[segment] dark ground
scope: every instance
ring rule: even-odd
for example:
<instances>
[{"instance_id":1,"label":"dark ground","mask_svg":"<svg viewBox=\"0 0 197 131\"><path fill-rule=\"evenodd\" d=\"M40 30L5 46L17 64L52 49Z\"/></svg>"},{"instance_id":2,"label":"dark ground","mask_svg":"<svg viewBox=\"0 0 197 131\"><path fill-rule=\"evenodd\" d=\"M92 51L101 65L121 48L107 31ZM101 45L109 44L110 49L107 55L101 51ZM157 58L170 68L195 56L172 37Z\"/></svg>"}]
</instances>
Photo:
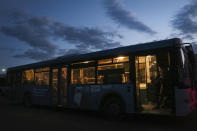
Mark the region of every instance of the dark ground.
<instances>
[{"instance_id":1,"label":"dark ground","mask_svg":"<svg viewBox=\"0 0 197 131\"><path fill-rule=\"evenodd\" d=\"M94 112L76 111L65 109L67 110L59 110L52 108L40 106L39 107L27 108L20 105L15 105L10 103L6 98L1 96L0 99L0 131L21 131L25 130L28 131L32 130L37 131L61 130L70 131L82 131L80 130L89 131L133 131L137 130L148 131L161 130L166 131L173 130L171 131L178 130L187 130L187 131L191 130L196 131L197 129L197 111L193 112L189 117L182 119L178 119L173 117L143 116L131 116L126 119L121 121L119 120L114 121L110 120L106 120L103 116L98 113Z\"/></svg>"}]
</instances>

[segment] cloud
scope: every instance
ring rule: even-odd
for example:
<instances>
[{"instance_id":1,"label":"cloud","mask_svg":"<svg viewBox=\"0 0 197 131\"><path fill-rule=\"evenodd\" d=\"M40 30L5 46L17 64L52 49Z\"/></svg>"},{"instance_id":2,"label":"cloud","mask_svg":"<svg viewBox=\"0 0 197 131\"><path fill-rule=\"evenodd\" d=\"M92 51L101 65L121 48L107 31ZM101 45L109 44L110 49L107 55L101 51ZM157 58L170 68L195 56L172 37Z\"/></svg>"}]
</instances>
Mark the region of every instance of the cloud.
<instances>
[{"instance_id":1,"label":"cloud","mask_svg":"<svg viewBox=\"0 0 197 131\"><path fill-rule=\"evenodd\" d=\"M120 39L120 35L113 32L105 32L98 28L90 28L88 27L78 28L66 25L62 23L57 22L52 26L52 30L54 30L54 36L57 36L55 37L60 38L66 41L68 41L74 44L77 48L82 49L103 49L110 48L114 47L121 46L119 42L115 42L110 38L119 37Z\"/></svg>"},{"instance_id":2,"label":"cloud","mask_svg":"<svg viewBox=\"0 0 197 131\"><path fill-rule=\"evenodd\" d=\"M19 40L24 42L30 46L37 49L40 49L46 52L54 52L57 47L48 40L51 34L51 30L50 32L48 25L53 22L51 21L50 21L48 17L44 16L40 17L33 17L29 15L27 15L21 12L12 12L14 13L10 15L10 18L12 22L6 26L2 26L0 27L0 31L5 35L16 38Z\"/></svg>"},{"instance_id":3,"label":"cloud","mask_svg":"<svg viewBox=\"0 0 197 131\"><path fill-rule=\"evenodd\" d=\"M154 31L149 27L139 20L138 19L133 13L125 9L122 3L121 4L121 0L104 0L104 5L106 9L107 14L116 22L119 24L124 26L128 28L129 29L150 34L152 35L156 33L155 31Z\"/></svg>"},{"instance_id":4,"label":"cloud","mask_svg":"<svg viewBox=\"0 0 197 131\"><path fill-rule=\"evenodd\" d=\"M171 21L172 23L172 27L178 31L179 31L179 35L186 39L193 40L195 37L196 39L197 27L197 2L196 0L192 0L194 1L190 1L192 2L188 4L181 8L175 16L173 20Z\"/></svg>"},{"instance_id":5,"label":"cloud","mask_svg":"<svg viewBox=\"0 0 197 131\"><path fill-rule=\"evenodd\" d=\"M12 52L22 51L24 49L15 48L3 47L1 48L0 49L2 51L6 51L11 52L14 53Z\"/></svg>"},{"instance_id":6,"label":"cloud","mask_svg":"<svg viewBox=\"0 0 197 131\"><path fill-rule=\"evenodd\" d=\"M28 45L29 45L31 49L26 50L24 53L18 54L13 56L13 57L18 58L27 58L37 60L42 60L52 58L52 57L55 53L58 46L55 45L50 42L49 39L51 35L51 32L48 26L52 23L52 21L49 17L45 16L38 17L34 17L21 11L13 11L15 12L10 12L7 19L11 22L6 23L8 24L0 27L0 32L7 36L12 37L24 42Z\"/></svg>"},{"instance_id":7,"label":"cloud","mask_svg":"<svg viewBox=\"0 0 197 131\"><path fill-rule=\"evenodd\" d=\"M52 19L51 17L46 16L42 16L36 17L20 11L10 13L8 16L8 23L0 26L0 32L7 36L12 37L24 42L30 46L30 48L22 54L15 55L14 57L20 58L25 57L32 59L39 60L43 60L46 54L46 59L51 58L56 55L58 55L58 51L60 46L56 44L56 40L61 40L69 42L67 46L74 45L77 50L96 50L110 48L114 47L121 46L119 42L114 42L112 39L117 37L121 39L122 36L115 32L104 31L99 28L87 27L74 27ZM39 58L38 53L40 56Z\"/></svg>"},{"instance_id":8,"label":"cloud","mask_svg":"<svg viewBox=\"0 0 197 131\"><path fill-rule=\"evenodd\" d=\"M41 51L39 51L36 49L29 49L22 54L18 54L13 56L13 57L18 58L29 58L35 60L44 60L53 58L54 54L52 53L45 52Z\"/></svg>"}]
</instances>

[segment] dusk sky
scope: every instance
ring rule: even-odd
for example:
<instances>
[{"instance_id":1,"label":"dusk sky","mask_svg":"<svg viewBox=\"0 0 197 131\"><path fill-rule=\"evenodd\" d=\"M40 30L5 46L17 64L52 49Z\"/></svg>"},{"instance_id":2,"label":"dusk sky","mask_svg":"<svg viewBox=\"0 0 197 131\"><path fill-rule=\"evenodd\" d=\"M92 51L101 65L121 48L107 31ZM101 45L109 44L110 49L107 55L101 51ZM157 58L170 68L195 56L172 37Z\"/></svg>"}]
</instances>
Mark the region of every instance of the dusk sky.
<instances>
[{"instance_id":1,"label":"dusk sky","mask_svg":"<svg viewBox=\"0 0 197 131\"><path fill-rule=\"evenodd\" d=\"M152 41L166 39L176 37L182 38L184 42L196 42L197 26L197 0L0 0L0 73L2 73L2 69L19 65L31 63L69 54L83 53L106 49Z\"/></svg>"}]
</instances>

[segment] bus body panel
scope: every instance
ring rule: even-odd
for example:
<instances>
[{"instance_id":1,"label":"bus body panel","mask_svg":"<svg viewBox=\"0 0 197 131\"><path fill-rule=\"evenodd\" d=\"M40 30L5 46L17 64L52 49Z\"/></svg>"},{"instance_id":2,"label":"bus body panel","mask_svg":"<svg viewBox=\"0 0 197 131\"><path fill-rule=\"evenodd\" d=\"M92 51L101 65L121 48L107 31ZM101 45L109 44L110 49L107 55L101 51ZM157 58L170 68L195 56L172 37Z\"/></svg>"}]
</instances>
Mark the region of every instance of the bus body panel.
<instances>
[{"instance_id":1,"label":"bus body panel","mask_svg":"<svg viewBox=\"0 0 197 131\"><path fill-rule=\"evenodd\" d=\"M50 89L49 91L50 87L48 86L24 86L20 89L22 90L20 95L18 95L22 97L19 98L19 102L21 103L24 102L25 96L26 95L28 94L31 95L32 100L32 104L45 105L50 105L51 103L50 98L51 100L50 95Z\"/></svg>"},{"instance_id":2,"label":"bus body panel","mask_svg":"<svg viewBox=\"0 0 197 131\"><path fill-rule=\"evenodd\" d=\"M50 101L50 93L49 86L40 86L38 87L34 87L32 90L32 98L35 104L44 105L50 105L51 104Z\"/></svg>"},{"instance_id":3,"label":"bus body panel","mask_svg":"<svg viewBox=\"0 0 197 131\"><path fill-rule=\"evenodd\" d=\"M176 116L183 116L187 115L190 111L189 106L189 101L187 95L187 90L185 89L175 89L175 95L176 109Z\"/></svg>"},{"instance_id":4,"label":"bus body panel","mask_svg":"<svg viewBox=\"0 0 197 131\"><path fill-rule=\"evenodd\" d=\"M125 108L127 113L134 113L133 89L132 87L128 89L129 88L125 88L129 85L127 84L114 84L112 85L94 85L70 86L71 92L70 91L71 96L70 103L70 108L78 108L83 109L94 110L99 111L100 105L104 97L107 97L107 95L117 95L122 99L125 104Z\"/></svg>"},{"instance_id":5,"label":"bus body panel","mask_svg":"<svg viewBox=\"0 0 197 131\"><path fill-rule=\"evenodd\" d=\"M185 116L192 112L196 107L197 103L196 94L196 89L193 89L190 88L186 89L175 89L175 93L176 107L176 116Z\"/></svg>"}]
</instances>

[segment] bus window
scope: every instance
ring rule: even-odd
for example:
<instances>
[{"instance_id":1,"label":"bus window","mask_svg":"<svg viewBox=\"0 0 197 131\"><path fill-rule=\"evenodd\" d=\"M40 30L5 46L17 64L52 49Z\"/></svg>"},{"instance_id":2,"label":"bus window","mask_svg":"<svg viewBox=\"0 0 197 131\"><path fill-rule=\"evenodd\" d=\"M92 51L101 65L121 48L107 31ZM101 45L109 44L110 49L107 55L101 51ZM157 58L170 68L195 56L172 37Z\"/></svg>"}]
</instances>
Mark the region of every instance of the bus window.
<instances>
[{"instance_id":1,"label":"bus window","mask_svg":"<svg viewBox=\"0 0 197 131\"><path fill-rule=\"evenodd\" d=\"M182 62L183 67L184 69L185 59L184 53L182 49L180 49L180 51Z\"/></svg>"},{"instance_id":2,"label":"bus window","mask_svg":"<svg viewBox=\"0 0 197 131\"><path fill-rule=\"evenodd\" d=\"M49 71L49 67L44 67L46 68L39 68L34 71L36 72L48 72Z\"/></svg>"},{"instance_id":3,"label":"bus window","mask_svg":"<svg viewBox=\"0 0 197 131\"><path fill-rule=\"evenodd\" d=\"M98 84L106 84L121 83L125 83L129 81L129 63L121 63L117 64L113 64L105 65L98 66L98 76L97 78Z\"/></svg>"},{"instance_id":4,"label":"bus window","mask_svg":"<svg viewBox=\"0 0 197 131\"><path fill-rule=\"evenodd\" d=\"M84 68L72 69L71 72L71 83L74 84L95 84L95 67L86 67L88 68Z\"/></svg>"},{"instance_id":5,"label":"bus window","mask_svg":"<svg viewBox=\"0 0 197 131\"><path fill-rule=\"evenodd\" d=\"M34 71L32 68L31 70L27 70L22 72L22 84L25 85L33 85L34 83Z\"/></svg>"},{"instance_id":6,"label":"bus window","mask_svg":"<svg viewBox=\"0 0 197 131\"><path fill-rule=\"evenodd\" d=\"M192 79L194 78L190 77L193 75L191 75L193 71L192 70L192 64L189 58L187 50L183 47L181 48L180 49L180 57L181 61L179 65L179 78L180 84L179 88L187 88L192 87Z\"/></svg>"},{"instance_id":7,"label":"bus window","mask_svg":"<svg viewBox=\"0 0 197 131\"><path fill-rule=\"evenodd\" d=\"M107 64L112 63L112 59L102 59L104 60L100 60L99 59L98 64Z\"/></svg>"},{"instance_id":8,"label":"bus window","mask_svg":"<svg viewBox=\"0 0 197 131\"><path fill-rule=\"evenodd\" d=\"M72 69L71 72L71 83L74 84L81 84L80 75L80 69Z\"/></svg>"},{"instance_id":9,"label":"bus window","mask_svg":"<svg viewBox=\"0 0 197 131\"><path fill-rule=\"evenodd\" d=\"M39 86L45 85L49 85L49 68L39 68L41 69L36 69L35 76L35 84Z\"/></svg>"}]
</instances>

